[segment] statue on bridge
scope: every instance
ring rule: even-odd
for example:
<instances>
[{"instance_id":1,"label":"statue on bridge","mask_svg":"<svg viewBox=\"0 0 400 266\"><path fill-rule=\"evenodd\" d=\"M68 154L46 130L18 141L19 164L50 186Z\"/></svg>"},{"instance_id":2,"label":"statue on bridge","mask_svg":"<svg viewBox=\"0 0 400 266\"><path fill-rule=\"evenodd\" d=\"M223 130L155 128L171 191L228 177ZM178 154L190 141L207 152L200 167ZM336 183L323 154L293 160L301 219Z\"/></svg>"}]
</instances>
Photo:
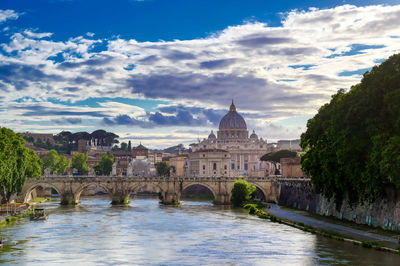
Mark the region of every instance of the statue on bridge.
<instances>
[{"instance_id":1,"label":"statue on bridge","mask_svg":"<svg viewBox=\"0 0 400 266\"><path fill-rule=\"evenodd\" d=\"M88 176L96 176L96 174L94 168L89 168L88 172Z\"/></svg>"},{"instance_id":2,"label":"statue on bridge","mask_svg":"<svg viewBox=\"0 0 400 266\"><path fill-rule=\"evenodd\" d=\"M112 176L117 176L117 162L114 162L112 166Z\"/></svg>"},{"instance_id":3,"label":"statue on bridge","mask_svg":"<svg viewBox=\"0 0 400 266\"><path fill-rule=\"evenodd\" d=\"M44 171L44 177L50 177L51 175L51 169L50 168L46 168Z\"/></svg>"},{"instance_id":4,"label":"statue on bridge","mask_svg":"<svg viewBox=\"0 0 400 266\"><path fill-rule=\"evenodd\" d=\"M133 161L129 162L128 163L126 175L129 176L133 176Z\"/></svg>"}]
</instances>

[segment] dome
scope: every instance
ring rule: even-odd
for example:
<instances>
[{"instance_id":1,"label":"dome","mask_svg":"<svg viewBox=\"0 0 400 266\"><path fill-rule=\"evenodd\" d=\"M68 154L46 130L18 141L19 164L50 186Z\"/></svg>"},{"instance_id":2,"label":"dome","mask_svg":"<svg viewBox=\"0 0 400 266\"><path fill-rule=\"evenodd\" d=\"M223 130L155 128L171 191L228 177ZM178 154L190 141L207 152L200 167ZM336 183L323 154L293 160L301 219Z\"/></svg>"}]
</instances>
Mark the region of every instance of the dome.
<instances>
[{"instance_id":1,"label":"dome","mask_svg":"<svg viewBox=\"0 0 400 266\"><path fill-rule=\"evenodd\" d=\"M254 130L253 130L252 134L250 136L251 139L257 139L258 137Z\"/></svg>"},{"instance_id":2,"label":"dome","mask_svg":"<svg viewBox=\"0 0 400 266\"><path fill-rule=\"evenodd\" d=\"M216 139L216 137L214 133L213 134L213 130L211 130L211 132L208 137L208 139Z\"/></svg>"},{"instance_id":3,"label":"dome","mask_svg":"<svg viewBox=\"0 0 400 266\"><path fill-rule=\"evenodd\" d=\"M247 129L247 126L245 121L243 117L238 113L237 114L236 108L232 99L232 104L231 104L229 112L222 118L219 125L219 129Z\"/></svg>"}]
</instances>

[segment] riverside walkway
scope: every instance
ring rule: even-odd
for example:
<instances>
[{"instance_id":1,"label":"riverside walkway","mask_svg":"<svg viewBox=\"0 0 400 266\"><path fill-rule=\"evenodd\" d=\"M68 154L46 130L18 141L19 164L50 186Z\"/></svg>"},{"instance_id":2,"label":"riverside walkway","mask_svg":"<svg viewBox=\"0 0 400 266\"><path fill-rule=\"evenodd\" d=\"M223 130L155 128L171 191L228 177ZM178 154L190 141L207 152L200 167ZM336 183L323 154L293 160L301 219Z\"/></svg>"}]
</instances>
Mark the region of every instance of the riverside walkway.
<instances>
[{"instance_id":1,"label":"riverside walkway","mask_svg":"<svg viewBox=\"0 0 400 266\"><path fill-rule=\"evenodd\" d=\"M376 242L383 245L394 249L398 249L399 247L398 233L385 231L375 228L365 226L348 224L342 225L340 223L344 224L344 222L338 221L336 225L335 220L331 222L326 221L328 217L321 217L320 219L314 216L311 217L309 213L305 211L299 210L293 210L283 209L279 206L275 204L270 204L269 203L270 207L267 211L273 215L282 218L301 223L316 228L338 233L351 238L362 241L367 241ZM379 233L380 230L382 234Z\"/></svg>"}]
</instances>

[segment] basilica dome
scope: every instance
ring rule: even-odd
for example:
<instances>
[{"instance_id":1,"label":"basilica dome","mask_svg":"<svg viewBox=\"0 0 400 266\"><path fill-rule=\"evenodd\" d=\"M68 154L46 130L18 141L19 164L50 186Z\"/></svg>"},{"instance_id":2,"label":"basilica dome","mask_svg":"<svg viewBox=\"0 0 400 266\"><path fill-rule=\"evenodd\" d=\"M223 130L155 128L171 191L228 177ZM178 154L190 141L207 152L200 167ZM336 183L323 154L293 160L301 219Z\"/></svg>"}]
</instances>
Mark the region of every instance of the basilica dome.
<instances>
[{"instance_id":1,"label":"basilica dome","mask_svg":"<svg viewBox=\"0 0 400 266\"><path fill-rule=\"evenodd\" d=\"M222 118L219 125L219 129L247 129L247 126L245 121L243 117L238 113L237 114L236 108L233 102L233 100L229 111L223 118Z\"/></svg>"}]
</instances>

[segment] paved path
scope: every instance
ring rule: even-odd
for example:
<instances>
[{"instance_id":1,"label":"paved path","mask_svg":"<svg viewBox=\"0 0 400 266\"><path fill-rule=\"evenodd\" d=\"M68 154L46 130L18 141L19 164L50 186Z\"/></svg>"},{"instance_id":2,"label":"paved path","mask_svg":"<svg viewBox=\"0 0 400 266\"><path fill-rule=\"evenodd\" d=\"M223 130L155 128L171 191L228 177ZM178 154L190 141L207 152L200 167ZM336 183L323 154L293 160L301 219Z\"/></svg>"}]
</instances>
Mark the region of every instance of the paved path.
<instances>
[{"instance_id":1,"label":"paved path","mask_svg":"<svg viewBox=\"0 0 400 266\"><path fill-rule=\"evenodd\" d=\"M272 214L278 217L283 218L297 222L300 222L304 224L312 227L326 230L339 233L343 235L348 236L355 239L363 241L372 241L380 243L384 245L395 249L399 247L397 238L389 236L382 235L350 227L327 222L316 218L305 216L301 212L282 209L277 205L273 204L268 204L271 206L267 211Z\"/></svg>"}]
</instances>

